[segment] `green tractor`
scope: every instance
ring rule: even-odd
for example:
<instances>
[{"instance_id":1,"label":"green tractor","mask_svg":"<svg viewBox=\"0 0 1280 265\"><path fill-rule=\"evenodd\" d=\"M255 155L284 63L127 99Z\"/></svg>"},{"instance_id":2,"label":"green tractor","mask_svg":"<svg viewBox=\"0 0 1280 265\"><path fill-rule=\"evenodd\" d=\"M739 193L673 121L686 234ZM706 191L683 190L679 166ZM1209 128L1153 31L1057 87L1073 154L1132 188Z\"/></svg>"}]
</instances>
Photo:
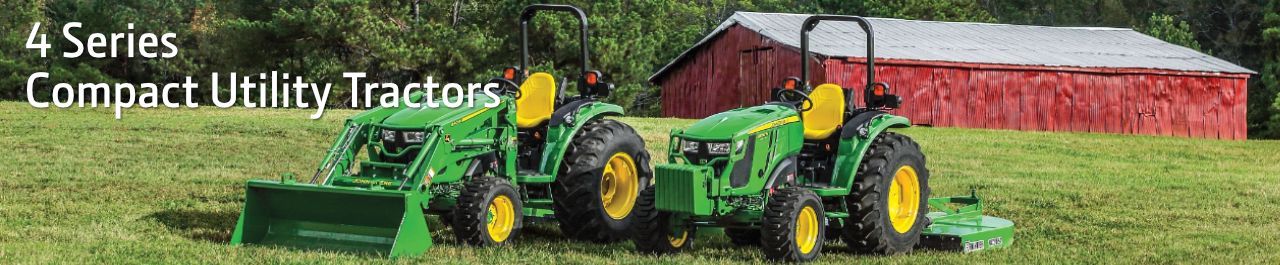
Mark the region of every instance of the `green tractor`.
<instances>
[{"instance_id":1,"label":"green tractor","mask_svg":"<svg viewBox=\"0 0 1280 265\"><path fill-rule=\"evenodd\" d=\"M384 253L392 257L420 255L433 244L423 214L440 215L460 242L478 246L502 245L513 241L526 221L556 220L565 236L589 241L614 241L628 238L637 194L651 183L650 157L640 136L630 126L605 117L623 115L622 107L598 101L607 96L614 85L605 82L603 73L589 69L587 16L581 9L563 5L535 5L527 7L520 18L522 45L520 66L504 69L503 76L489 82L502 84L499 98L476 96L474 105L455 108L410 107L374 108L351 117L309 181L303 182L286 175L281 181L249 180L245 205L230 243L235 244L257 244ZM578 96L566 97L557 89L555 79L549 73L528 74L528 22L540 11L570 12L580 21L582 75L577 81ZM423 94L414 94L409 102L425 102Z\"/></svg>"},{"instance_id":2,"label":"green tractor","mask_svg":"<svg viewBox=\"0 0 1280 265\"><path fill-rule=\"evenodd\" d=\"M908 119L884 112L899 106L902 98L890 93L889 84L875 82L873 30L868 21L860 17L816 15L804 21L801 33L801 58L809 58L809 33L822 21L854 21L866 32L867 78L862 108L854 107L852 92L832 83L808 89L808 63L802 63L800 78L787 78L781 88L774 88L772 101L763 105L726 111L703 119L685 129L671 131L668 163L655 167L656 183L641 192L636 208L636 223L632 238L638 250L656 254L675 253L692 247L698 227L721 227L734 245L761 247L769 259L806 262L819 256L824 241L842 239L853 252L885 254L909 253L918 246L966 251L1008 247L1012 243L1013 223L1007 220L981 215L982 204L976 195L929 199L929 173L920 146L909 137L887 130L911 126ZM931 205L940 212L927 213Z\"/></svg>"}]
</instances>

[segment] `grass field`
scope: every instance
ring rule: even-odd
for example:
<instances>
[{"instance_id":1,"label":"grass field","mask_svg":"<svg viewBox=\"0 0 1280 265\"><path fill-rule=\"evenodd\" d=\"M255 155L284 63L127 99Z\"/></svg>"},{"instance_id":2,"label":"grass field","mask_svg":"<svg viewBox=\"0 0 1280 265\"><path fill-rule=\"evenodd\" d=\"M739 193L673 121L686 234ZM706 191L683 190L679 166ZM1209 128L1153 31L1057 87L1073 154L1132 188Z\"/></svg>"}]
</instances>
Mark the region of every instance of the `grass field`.
<instances>
[{"instance_id":1,"label":"grass field","mask_svg":"<svg viewBox=\"0 0 1280 265\"><path fill-rule=\"evenodd\" d=\"M545 224L528 228L516 246L495 248L469 248L453 242L451 232L431 220L437 245L421 258L389 261L375 256L262 247L231 247L227 243L242 205L245 179L274 179L282 172L311 172L350 111L329 111L321 121L307 120L308 111L199 109L195 110L131 110L118 122L107 109L75 110L36 110L24 103L0 102L0 200L0 264L108 262L161 264L208 263L446 263L531 264L556 263L603 264L664 263L669 264L764 263L759 250L732 247L722 235L706 233L698 239L696 252L657 258L633 253L630 242L600 245L563 240L554 226ZM934 195L964 194L973 186L986 198L989 214L1013 220L1019 225L1012 249L972 254L927 251L898 256L860 256L847 253L841 244L828 244L818 263L967 263L990 264L1027 263L1195 263L1224 259L1232 263L1274 263L1280 256L1280 141L1239 142L1161 137L930 128L915 128L902 131L921 143L928 158ZM665 157L666 131L689 124L688 120L623 118L643 133L655 157Z\"/></svg>"}]
</instances>

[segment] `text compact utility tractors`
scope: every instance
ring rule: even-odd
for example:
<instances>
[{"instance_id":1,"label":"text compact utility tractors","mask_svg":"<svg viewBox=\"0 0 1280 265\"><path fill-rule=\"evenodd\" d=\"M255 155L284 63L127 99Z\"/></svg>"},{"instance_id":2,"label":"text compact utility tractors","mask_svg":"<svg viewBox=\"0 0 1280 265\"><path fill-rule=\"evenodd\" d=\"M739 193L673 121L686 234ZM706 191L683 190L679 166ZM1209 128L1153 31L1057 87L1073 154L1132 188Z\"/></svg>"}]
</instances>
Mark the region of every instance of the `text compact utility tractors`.
<instances>
[{"instance_id":1,"label":"text compact utility tractors","mask_svg":"<svg viewBox=\"0 0 1280 265\"><path fill-rule=\"evenodd\" d=\"M867 66L864 106L855 108L851 92L833 84L823 84L809 90L807 60L801 60L801 77L785 79L783 88L775 89L772 103L727 111L703 119L683 130L672 130L669 163L656 166L656 184L642 191L637 204L634 243L641 252L669 253L689 248L699 227L722 227L735 245L760 245L769 259L805 261L817 258L826 239L840 237L855 253L907 253L917 246L968 251L1007 247L1013 241L1013 222L981 214L982 204L976 195L929 199L928 172L920 146L909 137L886 130L910 126L908 119L883 112L901 104L901 98L890 93L888 84L874 82L873 29L867 20L859 17L819 15L806 19L801 29L801 58L809 58L809 33L822 21L854 21L866 32ZM931 205L940 210L926 215Z\"/></svg>"},{"instance_id":2,"label":"text compact utility tractors","mask_svg":"<svg viewBox=\"0 0 1280 265\"><path fill-rule=\"evenodd\" d=\"M604 117L624 114L621 107L596 100L608 96L613 84L605 83L603 74L589 69L587 17L581 9L562 5L535 5L525 8L520 18L522 45L520 67L504 69L503 77L490 81L504 84L500 103L494 107L482 107L496 99L477 98L474 107L444 108L374 108L347 119L344 129L308 182L297 182L288 177L280 181L249 180L245 206L231 240L232 244L274 244L298 247L382 252L394 257L419 255L433 244L423 214L440 214L460 241L473 245L494 245L509 242L517 236L525 217L555 219L566 236L590 241L613 241L627 238L636 197L651 181L650 159L642 140L630 126ZM541 10L573 13L580 22L582 76L577 81L578 97L564 97L550 73L527 74L529 56L528 23ZM422 94L415 94L410 100L421 102Z\"/></svg>"}]
</instances>

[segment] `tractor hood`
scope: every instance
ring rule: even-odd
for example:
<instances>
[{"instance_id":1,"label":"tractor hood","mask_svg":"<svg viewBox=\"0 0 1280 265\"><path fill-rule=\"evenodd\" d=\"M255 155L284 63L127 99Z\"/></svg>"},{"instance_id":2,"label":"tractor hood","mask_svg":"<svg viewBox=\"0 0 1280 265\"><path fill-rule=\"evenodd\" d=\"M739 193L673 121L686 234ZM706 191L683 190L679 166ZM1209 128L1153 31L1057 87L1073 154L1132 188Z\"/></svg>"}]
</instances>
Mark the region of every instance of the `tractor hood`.
<instances>
[{"instance_id":1,"label":"tractor hood","mask_svg":"<svg viewBox=\"0 0 1280 265\"><path fill-rule=\"evenodd\" d=\"M430 107L425 103L419 108L402 107L382 120L381 124L386 127L405 129L409 129L422 128L429 125L447 125L467 115L479 112L485 109L484 105L495 100L484 96L476 96L474 104L468 104L464 98L462 106L454 108L446 107L441 103L435 108ZM439 98L435 102L440 103Z\"/></svg>"},{"instance_id":2,"label":"tractor hood","mask_svg":"<svg viewBox=\"0 0 1280 265\"><path fill-rule=\"evenodd\" d=\"M683 131L682 136L697 140L729 140L738 135L751 133L778 125L798 121L798 112L792 107L780 105L767 104L753 107L735 109L719 113L700 120Z\"/></svg>"}]
</instances>

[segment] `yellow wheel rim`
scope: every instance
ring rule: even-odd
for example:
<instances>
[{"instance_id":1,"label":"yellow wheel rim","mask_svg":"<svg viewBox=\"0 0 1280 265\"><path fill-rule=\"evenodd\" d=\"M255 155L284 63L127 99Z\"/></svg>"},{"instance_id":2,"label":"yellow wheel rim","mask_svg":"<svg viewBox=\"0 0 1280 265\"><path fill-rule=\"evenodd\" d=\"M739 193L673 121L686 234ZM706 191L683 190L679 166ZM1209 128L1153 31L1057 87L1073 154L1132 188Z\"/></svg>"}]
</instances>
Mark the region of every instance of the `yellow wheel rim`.
<instances>
[{"instance_id":1,"label":"yellow wheel rim","mask_svg":"<svg viewBox=\"0 0 1280 265\"><path fill-rule=\"evenodd\" d=\"M818 230L819 224L816 212L811 206L805 206L797 216L795 224L795 241L801 253L806 254L811 253L817 244Z\"/></svg>"},{"instance_id":2,"label":"yellow wheel rim","mask_svg":"<svg viewBox=\"0 0 1280 265\"><path fill-rule=\"evenodd\" d=\"M514 209L512 200L508 197L504 195L499 195L490 202L488 209L488 215L487 230L490 237L493 241L501 243L509 238L514 227L515 217Z\"/></svg>"},{"instance_id":3,"label":"yellow wheel rim","mask_svg":"<svg viewBox=\"0 0 1280 265\"><path fill-rule=\"evenodd\" d=\"M617 152L608 161L604 168L600 185L601 200L607 214L612 218L616 220L621 220L625 218L630 214L635 202L638 193L639 181L635 163L631 156L623 152Z\"/></svg>"},{"instance_id":4,"label":"yellow wheel rim","mask_svg":"<svg viewBox=\"0 0 1280 265\"><path fill-rule=\"evenodd\" d=\"M687 231L682 231L679 237L672 235L668 235L669 242L673 248L680 248L685 245L687 241L689 236L689 232Z\"/></svg>"},{"instance_id":5,"label":"yellow wheel rim","mask_svg":"<svg viewBox=\"0 0 1280 265\"><path fill-rule=\"evenodd\" d=\"M890 187L887 201L889 217L894 230L900 233L906 233L911 230L916 221L920 204L920 190L918 176L913 167L905 165L897 169L892 183Z\"/></svg>"}]
</instances>

